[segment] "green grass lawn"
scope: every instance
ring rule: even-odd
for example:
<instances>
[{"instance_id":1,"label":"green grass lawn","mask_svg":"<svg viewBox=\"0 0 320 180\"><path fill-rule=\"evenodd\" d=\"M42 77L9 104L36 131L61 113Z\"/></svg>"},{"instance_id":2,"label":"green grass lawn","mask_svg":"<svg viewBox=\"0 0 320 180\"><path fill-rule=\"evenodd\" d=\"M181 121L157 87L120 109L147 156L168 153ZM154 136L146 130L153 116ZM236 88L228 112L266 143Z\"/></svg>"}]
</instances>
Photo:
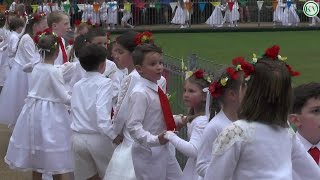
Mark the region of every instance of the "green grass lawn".
<instances>
[{"instance_id":1,"label":"green grass lawn","mask_svg":"<svg viewBox=\"0 0 320 180\"><path fill-rule=\"evenodd\" d=\"M266 48L274 44L279 44L281 48L280 55L288 57L288 63L301 72L301 76L294 78L294 85L320 80L318 73L320 70L320 31L296 31L294 32L240 32L212 33L175 33L155 34L154 36L156 43L162 47L165 53L177 57L185 57L190 54L194 53L203 58L212 60L213 62L223 64L230 64L233 57L240 56L244 56L251 61L252 53L262 54Z\"/></svg>"}]
</instances>

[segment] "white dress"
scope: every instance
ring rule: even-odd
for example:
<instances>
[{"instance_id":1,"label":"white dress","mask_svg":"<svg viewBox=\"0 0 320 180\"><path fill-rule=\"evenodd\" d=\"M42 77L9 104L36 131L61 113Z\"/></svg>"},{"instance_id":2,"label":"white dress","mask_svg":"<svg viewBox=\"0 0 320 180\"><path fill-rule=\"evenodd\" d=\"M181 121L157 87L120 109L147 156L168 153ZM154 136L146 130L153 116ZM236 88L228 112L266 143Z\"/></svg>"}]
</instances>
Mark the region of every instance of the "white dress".
<instances>
[{"instance_id":1,"label":"white dress","mask_svg":"<svg viewBox=\"0 0 320 180\"><path fill-rule=\"evenodd\" d=\"M116 107L115 108L115 113L113 119L114 125L114 129L115 133L119 134L123 134L124 138L122 143L116 147L105 174L104 180L117 180L121 179L126 180L136 180L133 164L131 151L132 149L133 140L128 131L127 126L127 120L129 115L128 110L129 97L135 85L139 82L140 76L136 70L133 70L128 76L123 79L120 89ZM165 90L166 88L166 80L162 77L158 82L160 87Z\"/></svg>"},{"instance_id":2,"label":"white dress","mask_svg":"<svg viewBox=\"0 0 320 180\"><path fill-rule=\"evenodd\" d=\"M285 9L284 8L284 12L282 18L282 24L285 26L298 25L298 24L300 21L299 17L296 11L296 4L292 4L289 9L287 5Z\"/></svg>"},{"instance_id":3,"label":"white dress","mask_svg":"<svg viewBox=\"0 0 320 180\"><path fill-rule=\"evenodd\" d=\"M198 152L199 148L200 148L202 136L204 129L208 123L208 120L206 116L197 116L192 122L187 124L188 131L187 129L188 137L189 141L186 141L178 137L175 133L171 132L166 132L165 138L169 140L177 150L181 152L188 157L188 160L183 171L183 176L182 174L181 180L195 180L199 179L200 176L198 174L196 170L196 164Z\"/></svg>"},{"instance_id":4,"label":"white dress","mask_svg":"<svg viewBox=\"0 0 320 180\"><path fill-rule=\"evenodd\" d=\"M230 10L228 6L228 4L227 4L225 16L224 19L225 17L225 22L230 22L228 23L234 22L239 20L240 16L239 9L238 11L239 7L238 2L236 1L234 1L234 3L233 7L231 11Z\"/></svg>"},{"instance_id":5,"label":"white dress","mask_svg":"<svg viewBox=\"0 0 320 180\"><path fill-rule=\"evenodd\" d=\"M204 180L210 180L214 179L225 180L255 180L259 179L286 180L295 180L302 177L303 180L316 180L320 179L320 168L316 165L311 157L306 151L294 133L291 128L273 127L269 125L256 122L248 122L244 120L238 120L225 129L219 136L214 143L211 162L205 176Z\"/></svg>"},{"instance_id":6,"label":"white dress","mask_svg":"<svg viewBox=\"0 0 320 180\"><path fill-rule=\"evenodd\" d=\"M278 4L277 4L276 8L273 13L273 21L276 22L282 22L283 14L284 16L283 12L283 8L286 7L285 3L282 2L282 0L278 0Z\"/></svg>"},{"instance_id":7,"label":"white dress","mask_svg":"<svg viewBox=\"0 0 320 180\"><path fill-rule=\"evenodd\" d=\"M21 38L12 68L8 74L8 77L5 83L0 96L0 123L9 124L13 128L16 121L25 103L24 101L27 96L28 92L28 88L29 74L24 72L23 71L23 66L29 63L35 64L40 61L40 56L34 43L32 38L28 34L24 34Z\"/></svg>"},{"instance_id":8,"label":"white dress","mask_svg":"<svg viewBox=\"0 0 320 180\"><path fill-rule=\"evenodd\" d=\"M117 24L118 20L117 22L118 18L118 6L117 1L112 1L107 3L109 8L108 9L108 19L107 23L110 24Z\"/></svg>"},{"instance_id":9,"label":"white dress","mask_svg":"<svg viewBox=\"0 0 320 180\"><path fill-rule=\"evenodd\" d=\"M101 21L106 22L107 22L108 18L107 20L108 16L108 6L106 2L103 2L100 8L100 17Z\"/></svg>"},{"instance_id":10,"label":"white dress","mask_svg":"<svg viewBox=\"0 0 320 180\"><path fill-rule=\"evenodd\" d=\"M93 5L89 4L85 5L87 6L87 21L91 21L92 24L93 22L93 13L94 15L93 9Z\"/></svg>"},{"instance_id":11,"label":"white dress","mask_svg":"<svg viewBox=\"0 0 320 180\"><path fill-rule=\"evenodd\" d=\"M9 66L8 61L7 49L10 32L10 31L5 28L0 28L0 37L2 38L2 42L0 44L0 86L3 86L6 79L7 75L8 74L10 70Z\"/></svg>"},{"instance_id":12,"label":"white dress","mask_svg":"<svg viewBox=\"0 0 320 180\"><path fill-rule=\"evenodd\" d=\"M222 11L225 10L225 7L221 5L217 6L216 6L211 15L207 20L206 23L207 24L214 27L214 26L218 26L218 27L223 25L225 20L224 20L223 16Z\"/></svg>"},{"instance_id":13,"label":"white dress","mask_svg":"<svg viewBox=\"0 0 320 180\"><path fill-rule=\"evenodd\" d=\"M83 6L82 21L83 22L87 22L88 18L88 4L84 4Z\"/></svg>"},{"instance_id":14,"label":"white dress","mask_svg":"<svg viewBox=\"0 0 320 180\"><path fill-rule=\"evenodd\" d=\"M73 155L71 149L71 130L70 125L71 123L70 116L66 108L65 104L70 104L70 97L64 87L62 75L59 69L49 64L39 63L34 68L31 74L31 78L30 89L26 103L19 117L10 140L6 156L5 157L5 161L11 168L21 170L30 170L42 173L57 174L72 172L74 167Z\"/></svg>"},{"instance_id":15,"label":"white dress","mask_svg":"<svg viewBox=\"0 0 320 180\"><path fill-rule=\"evenodd\" d=\"M7 61L10 67L11 69L14 62L15 55L17 51L19 39L19 34L17 32L13 31L11 31L9 38L9 40L7 50L7 59L8 57Z\"/></svg>"},{"instance_id":16,"label":"white dress","mask_svg":"<svg viewBox=\"0 0 320 180\"><path fill-rule=\"evenodd\" d=\"M180 1L178 1L177 8L174 16L171 22L173 24L178 24L183 25L185 24L188 19L189 21L189 13L186 8L185 6L183 9L184 4L181 4Z\"/></svg>"},{"instance_id":17,"label":"white dress","mask_svg":"<svg viewBox=\"0 0 320 180\"><path fill-rule=\"evenodd\" d=\"M95 11L93 7L93 6L92 4L93 12L93 16L92 23L95 24L100 24L100 8L97 13L96 11Z\"/></svg>"}]
</instances>

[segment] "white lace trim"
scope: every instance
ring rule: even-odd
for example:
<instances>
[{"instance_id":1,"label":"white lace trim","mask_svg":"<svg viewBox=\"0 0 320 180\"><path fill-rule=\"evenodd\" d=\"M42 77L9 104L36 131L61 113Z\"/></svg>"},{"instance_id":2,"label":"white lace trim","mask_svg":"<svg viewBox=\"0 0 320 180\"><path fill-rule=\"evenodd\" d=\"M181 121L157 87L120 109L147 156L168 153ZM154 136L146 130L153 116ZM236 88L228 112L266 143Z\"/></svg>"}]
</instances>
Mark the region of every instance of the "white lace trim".
<instances>
[{"instance_id":1,"label":"white lace trim","mask_svg":"<svg viewBox=\"0 0 320 180\"><path fill-rule=\"evenodd\" d=\"M241 120L237 121L238 122L233 123L228 127L222 131L222 132L218 137L213 144L213 154L216 155L220 155L232 147L235 143L240 141L251 142L253 139L255 131L255 123L251 122L252 123Z\"/></svg>"},{"instance_id":2,"label":"white lace trim","mask_svg":"<svg viewBox=\"0 0 320 180\"><path fill-rule=\"evenodd\" d=\"M118 113L126 95L128 91L130 83L132 78L131 76L126 76L128 77L123 80L123 85L121 87L121 91L119 93L118 99L115 109L114 113L113 120L116 119L117 113Z\"/></svg>"}]
</instances>

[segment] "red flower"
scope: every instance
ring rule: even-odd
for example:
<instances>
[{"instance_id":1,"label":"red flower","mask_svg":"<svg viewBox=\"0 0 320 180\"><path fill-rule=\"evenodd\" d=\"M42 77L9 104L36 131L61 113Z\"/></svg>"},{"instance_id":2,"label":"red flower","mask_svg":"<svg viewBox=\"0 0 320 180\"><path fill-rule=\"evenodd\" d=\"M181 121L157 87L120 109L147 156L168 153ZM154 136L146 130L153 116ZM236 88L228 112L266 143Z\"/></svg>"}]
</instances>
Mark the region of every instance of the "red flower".
<instances>
[{"instance_id":1,"label":"red flower","mask_svg":"<svg viewBox=\"0 0 320 180\"><path fill-rule=\"evenodd\" d=\"M51 34L52 33L52 29L50 28L46 28L43 32L46 34Z\"/></svg>"},{"instance_id":2,"label":"red flower","mask_svg":"<svg viewBox=\"0 0 320 180\"><path fill-rule=\"evenodd\" d=\"M244 73L244 77L246 78L251 75L255 72L253 65L245 61L244 61L242 65L241 63L241 67Z\"/></svg>"},{"instance_id":3,"label":"red flower","mask_svg":"<svg viewBox=\"0 0 320 180\"><path fill-rule=\"evenodd\" d=\"M144 43L149 43L153 41L152 33L151 33L147 31L146 31L142 33L139 33L135 36L134 43L137 45Z\"/></svg>"},{"instance_id":4,"label":"red flower","mask_svg":"<svg viewBox=\"0 0 320 180\"><path fill-rule=\"evenodd\" d=\"M226 70L229 76L230 77L234 80L236 80L238 75L236 70L234 68L230 67L229 66Z\"/></svg>"},{"instance_id":5,"label":"red flower","mask_svg":"<svg viewBox=\"0 0 320 180\"><path fill-rule=\"evenodd\" d=\"M36 36L33 37L33 39L36 45L37 44L39 43L39 38L37 34Z\"/></svg>"},{"instance_id":6,"label":"red flower","mask_svg":"<svg viewBox=\"0 0 320 180\"><path fill-rule=\"evenodd\" d=\"M77 19L78 20L75 20L74 24L76 27L80 25L81 23L81 21Z\"/></svg>"},{"instance_id":7,"label":"red flower","mask_svg":"<svg viewBox=\"0 0 320 180\"><path fill-rule=\"evenodd\" d=\"M281 48L277 45L276 45L272 46L273 47L267 49L265 52L265 56L270 58L274 60L276 59L279 53L280 49Z\"/></svg>"},{"instance_id":8,"label":"red flower","mask_svg":"<svg viewBox=\"0 0 320 180\"><path fill-rule=\"evenodd\" d=\"M200 69L198 69L198 70L193 73L193 74L197 79L201 79L204 78L204 71Z\"/></svg>"},{"instance_id":9,"label":"red flower","mask_svg":"<svg viewBox=\"0 0 320 180\"><path fill-rule=\"evenodd\" d=\"M240 63L240 65L244 63L245 61L246 60L242 57L237 57L233 59L232 60L232 64L235 66L239 65Z\"/></svg>"},{"instance_id":10,"label":"red flower","mask_svg":"<svg viewBox=\"0 0 320 180\"><path fill-rule=\"evenodd\" d=\"M74 44L74 40L73 39L69 39L68 41L68 45L73 45Z\"/></svg>"},{"instance_id":11,"label":"red flower","mask_svg":"<svg viewBox=\"0 0 320 180\"><path fill-rule=\"evenodd\" d=\"M214 98L218 98L222 95L223 91L222 87L220 83L217 82L219 81L214 81L211 85L210 83L209 90L209 91L212 97Z\"/></svg>"},{"instance_id":12,"label":"red flower","mask_svg":"<svg viewBox=\"0 0 320 180\"><path fill-rule=\"evenodd\" d=\"M34 14L33 18L36 22L37 21L40 19L40 15L38 14Z\"/></svg>"},{"instance_id":13,"label":"red flower","mask_svg":"<svg viewBox=\"0 0 320 180\"><path fill-rule=\"evenodd\" d=\"M290 75L294 77L295 76L299 76L300 74L301 73L297 71L293 71L292 67L290 65L286 64L285 64L287 68L289 73L290 73Z\"/></svg>"}]
</instances>

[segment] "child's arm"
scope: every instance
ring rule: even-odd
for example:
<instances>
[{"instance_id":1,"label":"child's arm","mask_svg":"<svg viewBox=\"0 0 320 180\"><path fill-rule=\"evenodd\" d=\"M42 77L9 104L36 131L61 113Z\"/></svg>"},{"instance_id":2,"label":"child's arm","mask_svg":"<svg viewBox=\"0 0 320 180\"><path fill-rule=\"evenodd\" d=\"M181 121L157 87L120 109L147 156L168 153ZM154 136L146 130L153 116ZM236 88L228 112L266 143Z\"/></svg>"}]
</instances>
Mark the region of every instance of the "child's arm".
<instances>
[{"instance_id":1,"label":"child's arm","mask_svg":"<svg viewBox=\"0 0 320 180\"><path fill-rule=\"evenodd\" d=\"M293 179L302 180L316 180L320 179L320 171L319 167L312 158L307 152L301 143L299 139L298 140L295 134L293 137L292 160L293 178Z\"/></svg>"},{"instance_id":2,"label":"child's arm","mask_svg":"<svg viewBox=\"0 0 320 180\"><path fill-rule=\"evenodd\" d=\"M234 171L237 166L240 155L240 153L242 146L242 135L236 132L235 129L239 128L241 129L242 128L235 124L232 124L232 125L228 127L223 131L221 133L216 140L213 145L213 149L211 161L205 175L204 180L219 179L231 179L233 175ZM230 139L229 137L235 137Z\"/></svg>"},{"instance_id":3,"label":"child's arm","mask_svg":"<svg viewBox=\"0 0 320 180\"><path fill-rule=\"evenodd\" d=\"M54 70L56 71L51 71L54 73L50 73L52 82L53 83L52 90L51 92L55 94L61 101L63 103L67 105L70 105L71 96L68 93L65 87L65 85L62 74L61 70L58 69L58 68Z\"/></svg>"},{"instance_id":4,"label":"child's arm","mask_svg":"<svg viewBox=\"0 0 320 180\"><path fill-rule=\"evenodd\" d=\"M113 126L111 120L112 100L112 83L110 79L106 79L108 83L104 83L103 86L99 87L99 88L96 93L97 97L96 107L97 113L97 124L99 129L101 133L107 135L110 139L114 140L117 136L117 134L115 134L113 130Z\"/></svg>"},{"instance_id":5,"label":"child's arm","mask_svg":"<svg viewBox=\"0 0 320 180\"><path fill-rule=\"evenodd\" d=\"M134 92L136 93L132 93L129 99L129 102L128 107L130 107L129 117L130 117L128 121L127 127L132 138L142 145L150 147L159 146L160 144L159 139L157 135L154 135L144 129L143 124L143 120L147 121L150 119L143 119L145 118L146 110L147 110L149 105L148 103L147 96L142 92Z\"/></svg>"},{"instance_id":6,"label":"child's arm","mask_svg":"<svg viewBox=\"0 0 320 180\"><path fill-rule=\"evenodd\" d=\"M15 54L17 50L18 46L19 38L17 37L13 37L10 41L9 43L8 50L10 54Z\"/></svg>"},{"instance_id":7,"label":"child's arm","mask_svg":"<svg viewBox=\"0 0 320 180\"><path fill-rule=\"evenodd\" d=\"M198 150L200 146L202 134L203 130L207 123L206 122L202 122L200 118L198 122L196 118L192 123L194 123L190 126L193 126L190 139L189 142L184 140L179 137L174 133L170 131L166 132L165 136L164 137L170 141L177 149L185 155L189 157L196 158L198 153Z\"/></svg>"}]
</instances>

